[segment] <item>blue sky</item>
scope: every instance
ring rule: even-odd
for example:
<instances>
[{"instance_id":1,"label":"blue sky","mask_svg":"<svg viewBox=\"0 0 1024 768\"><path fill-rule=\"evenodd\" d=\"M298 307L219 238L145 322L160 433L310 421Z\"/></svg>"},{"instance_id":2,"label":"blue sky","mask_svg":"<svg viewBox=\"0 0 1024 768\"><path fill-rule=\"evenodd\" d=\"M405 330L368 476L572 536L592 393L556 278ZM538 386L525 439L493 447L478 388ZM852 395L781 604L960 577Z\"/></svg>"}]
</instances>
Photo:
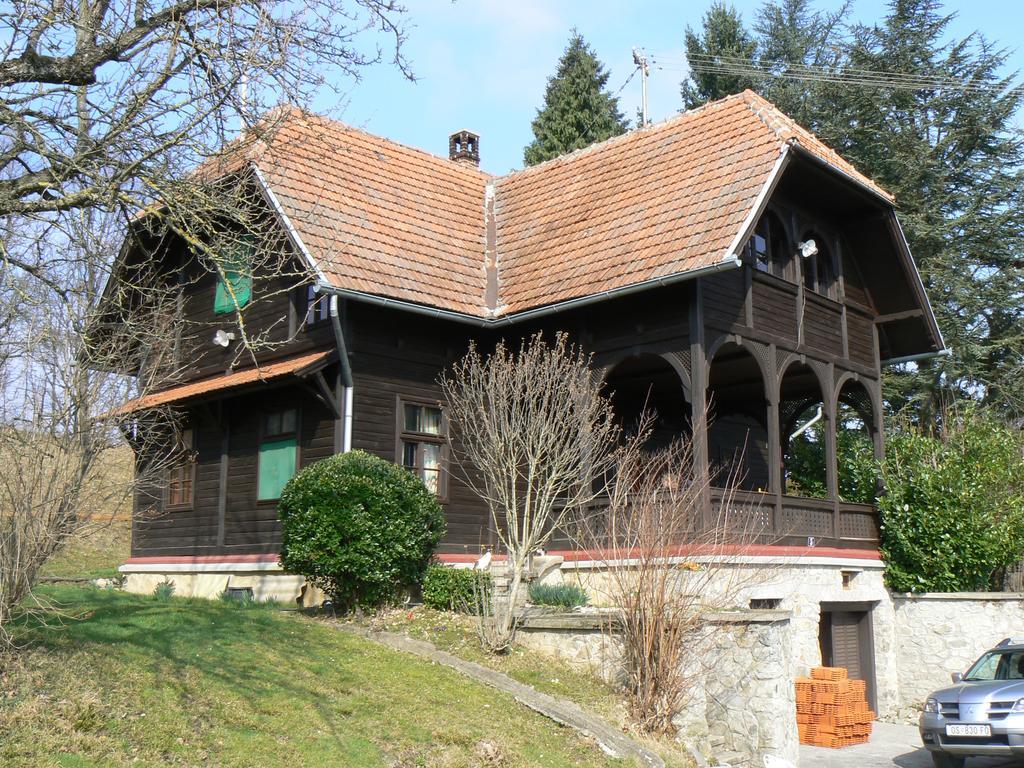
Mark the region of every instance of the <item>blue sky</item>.
<instances>
[{"instance_id":1,"label":"blue sky","mask_svg":"<svg viewBox=\"0 0 1024 768\"><path fill-rule=\"evenodd\" d=\"M697 28L711 0L644 1L570 0L405 0L410 28L406 51L418 80L408 83L395 68L382 64L365 71L362 81L349 88L341 104L322 98L317 108L370 131L438 154L446 154L448 134L465 127L481 135L482 168L497 174L522 166L522 149L532 138L530 123L542 101L547 78L552 74L573 26L578 28L610 70L609 88L617 91L633 69L631 49L635 46L681 59L683 34L687 24ZM1024 72L1024 4L1019 0L956 0L945 3L945 11L958 13L951 30L958 36L977 30L1011 51L1012 68ZM649 103L652 121L667 118L680 109L679 84L685 72L654 69L651 73ZM851 19L869 23L884 16L886 0L854 0ZM620 106L632 118L640 101L640 82L637 76L621 92ZM761 0L733 0L748 25L752 25ZM831 10L840 4L835 0L820 0L818 7Z\"/></svg>"}]
</instances>

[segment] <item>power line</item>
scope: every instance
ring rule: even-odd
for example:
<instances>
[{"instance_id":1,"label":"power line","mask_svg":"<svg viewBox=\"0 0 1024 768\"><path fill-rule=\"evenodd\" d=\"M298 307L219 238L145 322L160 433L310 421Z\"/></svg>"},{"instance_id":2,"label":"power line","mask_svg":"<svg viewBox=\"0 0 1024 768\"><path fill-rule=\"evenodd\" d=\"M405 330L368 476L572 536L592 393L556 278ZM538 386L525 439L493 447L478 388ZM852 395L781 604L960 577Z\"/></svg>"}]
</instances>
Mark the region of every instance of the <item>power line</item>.
<instances>
[{"instance_id":1,"label":"power line","mask_svg":"<svg viewBox=\"0 0 1024 768\"><path fill-rule=\"evenodd\" d=\"M1023 90L1024 86L1007 87L1006 82L996 83L974 80L967 80L945 75L930 75L855 68L835 69L816 65L792 64L781 62L760 63L739 57L723 55L696 54L683 58L675 54L669 55L651 55L651 63L655 68L665 71L692 71L700 73L755 77L766 77L857 86L917 90L955 90L1011 94Z\"/></svg>"}]
</instances>

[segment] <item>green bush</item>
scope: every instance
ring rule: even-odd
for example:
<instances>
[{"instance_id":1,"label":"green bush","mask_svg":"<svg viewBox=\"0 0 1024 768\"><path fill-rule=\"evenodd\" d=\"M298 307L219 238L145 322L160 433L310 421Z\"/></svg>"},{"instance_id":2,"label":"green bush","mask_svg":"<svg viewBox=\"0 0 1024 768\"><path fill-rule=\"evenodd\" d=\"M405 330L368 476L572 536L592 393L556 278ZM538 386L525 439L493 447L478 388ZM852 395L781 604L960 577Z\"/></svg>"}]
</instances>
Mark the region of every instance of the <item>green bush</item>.
<instances>
[{"instance_id":1,"label":"green bush","mask_svg":"<svg viewBox=\"0 0 1024 768\"><path fill-rule=\"evenodd\" d=\"M886 578L890 587L899 592L966 591L999 588L1006 568L1019 560L1024 549L1024 446L1020 432L981 410L969 409L960 414L943 418L944 435L921 435L912 424L903 423L889 435L882 475L886 491L879 500L882 523L882 553L886 563Z\"/></svg>"},{"instance_id":2,"label":"green bush","mask_svg":"<svg viewBox=\"0 0 1024 768\"><path fill-rule=\"evenodd\" d=\"M563 584L559 585L547 585L535 583L529 587L529 596L530 602L536 605L554 606L568 610L587 605L589 600L587 593L581 588L574 585Z\"/></svg>"},{"instance_id":3,"label":"green bush","mask_svg":"<svg viewBox=\"0 0 1024 768\"><path fill-rule=\"evenodd\" d=\"M423 581L422 592L424 602L428 607L440 610L479 613L478 602L481 596L489 596L492 588L492 580L489 573L470 569L457 569L437 563L429 565Z\"/></svg>"},{"instance_id":4,"label":"green bush","mask_svg":"<svg viewBox=\"0 0 1024 768\"><path fill-rule=\"evenodd\" d=\"M281 564L286 571L303 575L326 592L338 607L345 609L358 605L376 606L395 599L401 589L420 582L444 530L443 512L435 497L416 476L392 463L358 450L316 462L297 473L284 488L277 508L282 524Z\"/></svg>"}]
</instances>

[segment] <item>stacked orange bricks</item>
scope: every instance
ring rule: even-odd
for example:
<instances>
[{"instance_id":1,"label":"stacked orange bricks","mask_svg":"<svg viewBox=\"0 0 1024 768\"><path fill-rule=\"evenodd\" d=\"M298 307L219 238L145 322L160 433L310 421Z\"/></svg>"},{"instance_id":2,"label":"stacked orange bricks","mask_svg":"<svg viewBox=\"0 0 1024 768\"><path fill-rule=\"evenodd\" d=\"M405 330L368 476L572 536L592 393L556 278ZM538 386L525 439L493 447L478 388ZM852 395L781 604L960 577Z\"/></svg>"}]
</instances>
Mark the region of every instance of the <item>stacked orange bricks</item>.
<instances>
[{"instance_id":1,"label":"stacked orange bricks","mask_svg":"<svg viewBox=\"0 0 1024 768\"><path fill-rule=\"evenodd\" d=\"M848 679L846 668L818 667L811 670L811 678L797 678L796 683L796 704L799 739L802 744L835 748L868 742L875 713L868 708L865 681Z\"/></svg>"}]
</instances>

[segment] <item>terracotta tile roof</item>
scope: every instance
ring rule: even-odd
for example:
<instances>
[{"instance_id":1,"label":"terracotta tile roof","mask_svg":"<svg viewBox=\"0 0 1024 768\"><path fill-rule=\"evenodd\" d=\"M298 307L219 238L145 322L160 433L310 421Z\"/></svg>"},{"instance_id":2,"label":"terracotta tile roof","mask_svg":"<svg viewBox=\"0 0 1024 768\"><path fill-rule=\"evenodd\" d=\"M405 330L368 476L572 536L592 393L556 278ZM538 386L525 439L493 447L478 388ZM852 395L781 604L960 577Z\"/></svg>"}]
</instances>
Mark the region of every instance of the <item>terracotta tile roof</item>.
<instances>
[{"instance_id":1,"label":"terracotta tile roof","mask_svg":"<svg viewBox=\"0 0 1024 768\"><path fill-rule=\"evenodd\" d=\"M392 142L322 117L287 108L273 115L274 126L255 139L240 141L202 171L214 174L250 163L258 168L325 279L334 286L480 317L496 317L692 270L721 261L739 234L783 149L792 143L891 200L888 195L810 133L753 92L746 91L673 118L504 177L492 177L475 168ZM484 251L497 255L497 287L488 294ZM494 202L493 241L488 245L485 206L489 186Z\"/></svg>"},{"instance_id":2,"label":"terracotta tile roof","mask_svg":"<svg viewBox=\"0 0 1024 768\"><path fill-rule=\"evenodd\" d=\"M248 151L248 159L259 168L307 249L313 254L326 278L338 286L471 314L483 313L485 278L482 259L484 249L483 210L484 189L489 176L478 169L392 142L319 116L291 109L256 147Z\"/></svg>"},{"instance_id":3,"label":"terracotta tile roof","mask_svg":"<svg viewBox=\"0 0 1024 768\"><path fill-rule=\"evenodd\" d=\"M326 365L335 352L331 350L310 353L263 365L258 368L250 368L186 383L128 401L112 415L121 415L180 402L211 393L267 381L289 375L300 375Z\"/></svg>"}]
</instances>

